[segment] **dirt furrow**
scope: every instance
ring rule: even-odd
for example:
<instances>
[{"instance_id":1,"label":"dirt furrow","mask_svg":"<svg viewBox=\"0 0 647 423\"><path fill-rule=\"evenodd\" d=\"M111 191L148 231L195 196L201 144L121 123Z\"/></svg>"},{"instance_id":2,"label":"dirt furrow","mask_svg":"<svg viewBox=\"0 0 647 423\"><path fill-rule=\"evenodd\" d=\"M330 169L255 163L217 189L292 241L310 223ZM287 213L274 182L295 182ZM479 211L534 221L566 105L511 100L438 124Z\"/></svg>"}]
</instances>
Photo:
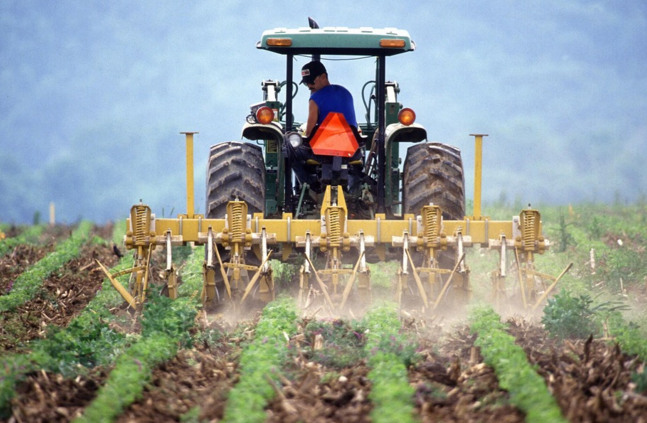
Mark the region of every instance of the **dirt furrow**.
<instances>
[{"instance_id":1,"label":"dirt furrow","mask_svg":"<svg viewBox=\"0 0 647 423\"><path fill-rule=\"evenodd\" d=\"M634 357L624 354L614 342L589 338L589 340L566 340L562 342L550 339L542 328L519 319L509 320L511 332L517 339L517 343L523 347L531 364L536 365L539 373L545 380L549 389L558 402L564 416L571 422L647 422L647 397L635 392L635 385L631 380L632 373L645 364Z\"/></svg>"},{"instance_id":2,"label":"dirt furrow","mask_svg":"<svg viewBox=\"0 0 647 423\"><path fill-rule=\"evenodd\" d=\"M442 340L437 337L422 337L420 353L424 358L420 363L410 369L409 376L411 383L416 386L415 405L422 422L484 422L513 423L525 421L524 414L508 402L508 393L500 389L494 371L483 363L482 358L474 346L475 336L470 334L468 327L460 327L455 329Z\"/></svg>"},{"instance_id":3,"label":"dirt furrow","mask_svg":"<svg viewBox=\"0 0 647 423\"><path fill-rule=\"evenodd\" d=\"M0 314L0 351L13 352L20 352L26 342L45 336L48 326L64 327L85 308L101 286L105 277L96 264L96 259L109 266L117 264L117 258L109 246L93 244L85 244L79 257L71 261L62 269L44 280L40 295L20 306L15 310Z\"/></svg>"}]
</instances>

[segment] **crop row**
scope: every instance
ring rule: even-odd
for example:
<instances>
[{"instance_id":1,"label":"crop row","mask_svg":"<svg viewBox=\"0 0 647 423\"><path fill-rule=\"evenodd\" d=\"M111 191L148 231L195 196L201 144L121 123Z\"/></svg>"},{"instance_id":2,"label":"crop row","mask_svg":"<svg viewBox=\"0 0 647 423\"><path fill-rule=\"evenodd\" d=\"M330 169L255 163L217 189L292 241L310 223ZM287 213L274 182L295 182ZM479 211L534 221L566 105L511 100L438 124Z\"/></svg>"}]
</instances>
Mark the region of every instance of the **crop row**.
<instances>
[{"instance_id":1,"label":"crop row","mask_svg":"<svg viewBox=\"0 0 647 423\"><path fill-rule=\"evenodd\" d=\"M371 311L362 321L349 326L340 320L307 322L297 318L294 303L291 299L284 298L267 304L255 329L254 339L242 352L239 368L240 380L229 393L223 422L266 422L268 404L273 401L281 383L292 384L286 378L298 376L285 373L287 363L298 361L298 356L303 354L309 360L331 368L353 366L365 359L370 370L367 376L370 386L369 398L373 405L370 418L375 422L413 421L413 390L408 381L407 368L414 356L416 345L399 333L401 325L394 305L384 304ZM310 339L308 349L293 348L295 338ZM321 346L314 347L317 338L321 340Z\"/></svg>"},{"instance_id":2,"label":"crop row","mask_svg":"<svg viewBox=\"0 0 647 423\"><path fill-rule=\"evenodd\" d=\"M115 318L108 310L122 303L122 299L112 288L107 278L102 287L82 312L72 320L66 328L52 328L46 338L34 341L30 344L31 352L26 354L11 354L3 356L0 360L0 417L4 417L9 411L9 404L15 393L15 385L29 372L40 369L69 376L76 375L81 369L112 363L121 352L127 340L125 336L111 329L108 323ZM20 286L26 280L28 289L23 288L22 292L37 291L43 279L66 263L65 258L73 258L74 254L78 254L79 246L85 240L89 226L83 223L67 241L63 242L57 249L26 271L17 280L16 285ZM117 269L132 267L132 257L123 258ZM40 280L34 275L41 275ZM15 297L11 302L16 303Z\"/></svg>"},{"instance_id":3,"label":"crop row","mask_svg":"<svg viewBox=\"0 0 647 423\"><path fill-rule=\"evenodd\" d=\"M87 240L92 224L87 221L83 221L67 240L56 246L55 250L39 261L33 266L23 273L15 280L9 293L0 297L0 312L3 312L12 310L29 300L36 294L42 285L45 278L60 268L66 263L79 255L82 246Z\"/></svg>"},{"instance_id":4,"label":"crop row","mask_svg":"<svg viewBox=\"0 0 647 423\"><path fill-rule=\"evenodd\" d=\"M113 422L130 404L139 399L154 369L162 363L176 356L181 348L190 348L196 340L196 313L199 308L204 250L200 247L193 250L182 268L178 299L172 301L151 291L141 318L141 333L127 334L114 328L129 322L130 316L115 315L110 310L122 304L123 300L107 280L87 307L65 328L51 331L46 338L30 343L32 353L0 357L0 417L5 417L17 383L32 370L42 370L72 377L89 368L104 366L111 369L108 377L93 401L86 406L78 422ZM361 321L345 324L338 320L310 321L298 318L295 306L291 300L283 298L267 304L255 326L253 340L246 344L240 356L238 381L228 393L223 421L265 421L268 415L266 410L287 379L295 376L285 373L296 353L290 349L298 337L312 339L322 333L335 343L328 345L330 351L312 348L303 352L308 359L333 367L352 366L363 360L367 364L372 421L414 421L414 389L408 381L408 371L416 362L416 342L405 335L394 304L382 304L372 309ZM510 402L526 413L527 421L565 421L542 378L528 362L527 356L492 308L479 308L470 315L471 327L486 364L494 369L501 387L509 392ZM618 325L611 329L624 350L644 360L647 350L645 341L637 340L635 327ZM128 256L114 270L132 267L132 257ZM79 237L76 233L60 247ZM336 350L342 353L332 357Z\"/></svg>"},{"instance_id":5,"label":"crop row","mask_svg":"<svg viewBox=\"0 0 647 423\"><path fill-rule=\"evenodd\" d=\"M107 328L106 306L121 302L115 295L113 290L101 290L85 311L66 329L60 331L53 338L37 342L32 356L21 356L14 364L24 365L23 374L30 369L41 369L70 374L76 369L71 363L83 364L87 366L115 364L108 379L93 402L85 408L83 416L76 421L112 421L131 403L140 397L144 385L156 365L173 357L179 348L189 346L192 340L188 333L194 323L195 311L199 304L201 252L197 250L189 259L189 263L183 269L180 297L176 302L152 294L142 319L142 331L140 336L125 337ZM413 389L408 383L407 368L415 359L416 345L401 335L401 325L394 306L383 305L371 311L354 329L363 332L358 337L363 352L359 358L364 357L370 368L368 378L371 383L369 397L373 405L371 415L372 421L413 421ZM274 395L274 391L284 364L289 339L295 336L297 319L293 302L286 299L269 303L255 329L255 336L242 353L239 366L240 380L229 393L223 421L266 421L265 408ZM75 357L57 357L58 361L53 360L56 346L62 347L66 344L73 349L73 344L86 345L90 353L82 354L77 347ZM113 348L105 348L96 342L99 337L109 341ZM323 322L317 327L340 327L338 323ZM81 331L87 333L85 338L80 336Z\"/></svg>"},{"instance_id":6,"label":"crop row","mask_svg":"<svg viewBox=\"0 0 647 423\"><path fill-rule=\"evenodd\" d=\"M293 302L287 298L269 303L264 309L261 318L256 326L254 339L244 350L241 355L239 368L241 373L239 381L234 388L230 391L223 421L228 422L263 422L266 418L264 410L267 403L276 395L271 383L277 383L280 369L283 364L281 358L286 355L287 343L296 332L296 312Z\"/></svg>"},{"instance_id":7,"label":"crop row","mask_svg":"<svg viewBox=\"0 0 647 423\"><path fill-rule=\"evenodd\" d=\"M142 328L140 337L117 359L105 385L101 387L96 398L85 410L82 417L75 420L75 422L112 422L128 406L141 396L145 384L150 378L154 367L160 363L169 360L177 354L178 348L189 346L192 342L190 331L195 324L196 308L199 304L200 298L201 280L193 274L183 276L181 296L174 301L151 292L141 319ZM190 258L195 263L195 257L201 257L201 254L194 254Z\"/></svg>"},{"instance_id":8,"label":"crop row","mask_svg":"<svg viewBox=\"0 0 647 423\"><path fill-rule=\"evenodd\" d=\"M565 422L557 403L548 390L543 380L529 363L526 354L522 348L515 343L515 338L507 332L507 326L500 321L500 317L492 308L477 308L470 314L471 330L479 335L474 344L480 348L486 364L490 366L495 370L500 386L509 392L511 402L524 411L528 422Z\"/></svg>"},{"instance_id":9,"label":"crop row","mask_svg":"<svg viewBox=\"0 0 647 423\"><path fill-rule=\"evenodd\" d=\"M0 239L0 258L6 254L18 245L22 245L26 244L30 245L37 244L39 237L43 233L44 229L44 225L33 225L35 226L30 226L17 236Z\"/></svg>"},{"instance_id":10,"label":"crop row","mask_svg":"<svg viewBox=\"0 0 647 423\"><path fill-rule=\"evenodd\" d=\"M35 370L43 370L71 377L95 366L115 366L106 383L101 389L97 397L86 409L84 415L79 421L112 421L123 409L139 396L152 368L157 364L175 356L178 347L192 342L188 330L193 326L196 308L200 300L201 279L189 262L183 273L184 281L179 291L181 296L176 302L153 294L141 319L141 335L126 335L112 328L119 325L119 318L108 311L124 302L106 278L101 289L80 315L73 320L68 327L54 331L45 339L34 341L31 346L33 352L3 357L0 364L5 372L0 379L0 416L6 416L9 411L9 403L15 392L15 385L28 373ZM132 267L132 257L126 257L114 270Z\"/></svg>"},{"instance_id":11,"label":"crop row","mask_svg":"<svg viewBox=\"0 0 647 423\"><path fill-rule=\"evenodd\" d=\"M397 421L405 423L413 421L413 409L412 398L415 390L408 384L407 368L413 358L416 346L403 337L400 332L401 325L394 305L384 304L368 313L365 319L368 332L367 341L364 348L368 355L368 364L371 369L367 377L373 383L369 397L374 405L371 416L373 422L392 422Z\"/></svg>"}]
</instances>

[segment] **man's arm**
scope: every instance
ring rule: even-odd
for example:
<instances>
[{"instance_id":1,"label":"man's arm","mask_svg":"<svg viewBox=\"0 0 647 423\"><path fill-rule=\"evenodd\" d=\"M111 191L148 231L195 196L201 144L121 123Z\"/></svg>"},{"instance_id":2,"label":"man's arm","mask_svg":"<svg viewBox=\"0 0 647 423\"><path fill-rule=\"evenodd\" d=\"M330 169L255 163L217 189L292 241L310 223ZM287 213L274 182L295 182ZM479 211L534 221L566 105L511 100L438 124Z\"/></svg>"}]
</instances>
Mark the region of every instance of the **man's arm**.
<instances>
[{"instance_id":1,"label":"man's arm","mask_svg":"<svg viewBox=\"0 0 647 423\"><path fill-rule=\"evenodd\" d=\"M309 110L306 128L305 133L306 137L309 137L317 123L319 111L317 104L313 100L309 100Z\"/></svg>"}]
</instances>

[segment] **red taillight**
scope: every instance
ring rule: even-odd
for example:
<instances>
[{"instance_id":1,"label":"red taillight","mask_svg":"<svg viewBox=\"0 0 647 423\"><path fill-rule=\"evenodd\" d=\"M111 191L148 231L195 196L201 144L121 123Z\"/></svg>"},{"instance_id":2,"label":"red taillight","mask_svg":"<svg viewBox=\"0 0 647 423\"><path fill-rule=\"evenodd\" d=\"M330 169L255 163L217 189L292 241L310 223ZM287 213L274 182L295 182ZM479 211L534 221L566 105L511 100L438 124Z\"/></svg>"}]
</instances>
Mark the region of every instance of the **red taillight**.
<instances>
[{"instance_id":1,"label":"red taillight","mask_svg":"<svg viewBox=\"0 0 647 423\"><path fill-rule=\"evenodd\" d=\"M256 113L256 118L259 123L264 124L268 124L272 122L274 118L274 111L270 108L266 106L263 106L258 109Z\"/></svg>"},{"instance_id":2,"label":"red taillight","mask_svg":"<svg viewBox=\"0 0 647 423\"><path fill-rule=\"evenodd\" d=\"M398 117L399 122L404 125L408 126L414 123L416 118L416 114L415 113L412 109L408 108L404 108L399 112Z\"/></svg>"}]
</instances>

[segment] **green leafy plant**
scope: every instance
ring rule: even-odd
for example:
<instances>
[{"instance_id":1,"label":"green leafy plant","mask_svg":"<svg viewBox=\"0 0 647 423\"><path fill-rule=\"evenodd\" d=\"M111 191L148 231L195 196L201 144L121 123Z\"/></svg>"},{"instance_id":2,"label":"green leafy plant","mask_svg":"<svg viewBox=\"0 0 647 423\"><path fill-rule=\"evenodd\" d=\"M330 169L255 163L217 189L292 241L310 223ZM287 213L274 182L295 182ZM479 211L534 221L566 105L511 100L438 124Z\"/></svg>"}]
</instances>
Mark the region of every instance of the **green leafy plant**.
<instances>
[{"instance_id":1,"label":"green leafy plant","mask_svg":"<svg viewBox=\"0 0 647 423\"><path fill-rule=\"evenodd\" d=\"M129 339L111 330L108 323L115 318L108 310L124 302L122 298L112 287L110 281L106 278L101 288L80 315L78 316L64 329L59 328L49 329L48 338L31 342L32 353L11 356L0 361L0 417L9 410L9 402L15 395L15 385L34 369L39 368L72 376L84 370L86 366L111 364L126 349ZM132 267L133 257L123 257L114 271Z\"/></svg>"},{"instance_id":2,"label":"green leafy plant","mask_svg":"<svg viewBox=\"0 0 647 423\"><path fill-rule=\"evenodd\" d=\"M8 252L14 249L16 246L24 244L31 245L37 245L40 236L44 230L44 225L28 226L19 236L15 237L5 238L0 241L0 257L4 256Z\"/></svg>"},{"instance_id":3,"label":"green leafy plant","mask_svg":"<svg viewBox=\"0 0 647 423\"><path fill-rule=\"evenodd\" d=\"M594 300L588 294L582 294L575 296L568 291L564 290L548 301L541 321L551 336L561 339L572 338L586 338L592 335L599 335L603 327L602 323L614 313L627 308L623 303L610 301L594 304Z\"/></svg>"},{"instance_id":4,"label":"green leafy plant","mask_svg":"<svg viewBox=\"0 0 647 423\"><path fill-rule=\"evenodd\" d=\"M570 225L566 223L566 219L564 214L560 213L559 220L559 233L558 231L559 237L559 252L564 252L567 250L568 246L572 244L574 240L573 239L572 235L568 232L567 227Z\"/></svg>"},{"instance_id":5,"label":"green leafy plant","mask_svg":"<svg viewBox=\"0 0 647 423\"><path fill-rule=\"evenodd\" d=\"M526 420L532 423L555 422L553 423L566 422L555 400L550 394L542 378L535 371L528 361L524 351L520 346L516 345L514 337L506 332L506 326L500 322L500 318L493 309L484 307L475 309L470 313L471 331L479 336L474 344L480 348L486 364L492 367L496 373L500 386L510 393L510 402L526 412Z\"/></svg>"},{"instance_id":6,"label":"green leafy plant","mask_svg":"<svg viewBox=\"0 0 647 423\"><path fill-rule=\"evenodd\" d=\"M181 297L173 301L165 297L153 294L148 297L142 321L142 331L141 338L119 356L106 384L102 387L94 401L86 408L82 417L74 422L111 422L130 404L141 397L145 383L150 379L153 368L158 364L175 356L179 347L191 344L192 340L191 333L195 322L196 308L201 300L193 294L200 280L195 272L196 262L201 261L205 251L201 248L194 250L189 259L188 274L182 274L185 287L179 291Z\"/></svg>"},{"instance_id":7,"label":"green leafy plant","mask_svg":"<svg viewBox=\"0 0 647 423\"><path fill-rule=\"evenodd\" d=\"M51 329L46 339L41 340L34 345L31 359L38 363L43 369L56 373L60 373L67 377L73 376L79 371L79 367L92 368L96 366L109 364L126 349L128 340L125 336L110 329L107 323L96 319L92 321L75 320L65 329L57 328Z\"/></svg>"},{"instance_id":8,"label":"green leafy plant","mask_svg":"<svg viewBox=\"0 0 647 423\"><path fill-rule=\"evenodd\" d=\"M197 313L194 307L188 306L180 300L172 300L168 297L162 296L150 291L147 297L147 301L141 321L141 332L142 336L147 337L159 333L165 334L177 340L184 346L189 346L192 342L192 336L190 332L194 325L194 320Z\"/></svg>"},{"instance_id":9,"label":"green leafy plant","mask_svg":"<svg viewBox=\"0 0 647 423\"><path fill-rule=\"evenodd\" d=\"M388 294L393 292L395 285L393 275L397 274L400 263L393 261L388 261L390 262L367 263L371 273L371 285L373 290L383 294Z\"/></svg>"},{"instance_id":10,"label":"green leafy plant","mask_svg":"<svg viewBox=\"0 0 647 423\"><path fill-rule=\"evenodd\" d=\"M406 345L411 343L400 331L401 324L398 318L395 303L383 303L372 310L364 317L364 324L368 330L366 343L364 348L368 357L368 364L371 369L368 375L372 385L369 397L374 405L371 415L372 422L413 422L413 399L414 389L408 384L407 367L412 358L409 353L403 353L410 350Z\"/></svg>"},{"instance_id":11,"label":"green leafy plant","mask_svg":"<svg viewBox=\"0 0 647 423\"><path fill-rule=\"evenodd\" d=\"M312 346L304 348L304 353L306 353L310 359L328 367L339 369L349 366L364 358L364 354L363 345L365 340L364 333L365 329L356 321L349 322L339 319L335 319L331 321L312 321L308 323L304 329L304 336L313 343L316 337L320 335L323 342L322 348L315 350Z\"/></svg>"},{"instance_id":12,"label":"green leafy plant","mask_svg":"<svg viewBox=\"0 0 647 423\"><path fill-rule=\"evenodd\" d=\"M546 330L553 336L561 339L568 338L585 338L593 334L598 334L601 328L598 322L593 319L595 313L592 307L593 300L587 295L572 296L568 291L563 291L550 300L544 309L544 313L542 320Z\"/></svg>"},{"instance_id":13,"label":"green leafy plant","mask_svg":"<svg viewBox=\"0 0 647 423\"><path fill-rule=\"evenodd\" d=\"M261 317L257 325L254 340L243 350L240 360L240 379L236 386L230 391L223 420L225 422L239 422L244 423L263 422L267 419L264 410L266 403L274 398L275 392L268 379L277 382L277 373L281 367L283 359L287 357L287 341L285 337L296 333L296 314L294 302L290 299L279 299L268 304L264 309Z\"/></svg>"},{"instance_id":14,"label":"green leafy plant","mask_svg":"<svg viewBox=\"0 0 647 423\"><path fill-rule=\"evenodd\" d=\"M285 263L278 260L273 259L269 261L272 271L275 284L280 287L289 287L290 285L298 274L299 270L299 265L290 263Z\"/></svg>"},{"instance_id":15,"label":"green leafy plant","mask_svg":"<svg viewBox=\"0 0 647 423\"><path fill-rule=\"evenodd\" d=\"M632 383L633 381L636 385L636 392L641 393L643 393L647 391L647 372L644 367L643 368L640 372L636 372L632 373L631 377Z\"/></svg>"},{"instance_id":16,"label":"green leafy plant","mask_svg":"<svg viewBox=\"0 0 647 423\"><path fill-rule=\"evenodd\" d=\"M620 344L623 351L629 354L636 354L642 361L647 361L647 339L641 334L639 326L634 323L625 323L622 318L611 319L609 323L611 336L613 336L615 341Z\"/></svg>"},{"instance_id":17,"label":"green leafy plant","mask_svg":"<svg viewBox=\"0 0 647 423\"><path fill-rule=\"evenodd\" d=\"M199 417L201 410L199 406L194 406L181 416L180 417L180 422L183 423L198 423L200 422Z\"/></svg>"},{"instance_id":18,"label":"green leafy plant","mask_svg":"<svg viewBox=\"0 0 647 423\"><path fill-rule=\"evenodd\" d=\"M73 421L78 423L85 422L112 422L129 405L141 396L144 383L150 379L154 366L159 363L170 359L177 354L178 341L160 332L155 332L150 338L142 338L117 359L115 367L110 374L106 383L101 387L95 400L85 409L82 417Z\"/></svg>"}]
</instances>

